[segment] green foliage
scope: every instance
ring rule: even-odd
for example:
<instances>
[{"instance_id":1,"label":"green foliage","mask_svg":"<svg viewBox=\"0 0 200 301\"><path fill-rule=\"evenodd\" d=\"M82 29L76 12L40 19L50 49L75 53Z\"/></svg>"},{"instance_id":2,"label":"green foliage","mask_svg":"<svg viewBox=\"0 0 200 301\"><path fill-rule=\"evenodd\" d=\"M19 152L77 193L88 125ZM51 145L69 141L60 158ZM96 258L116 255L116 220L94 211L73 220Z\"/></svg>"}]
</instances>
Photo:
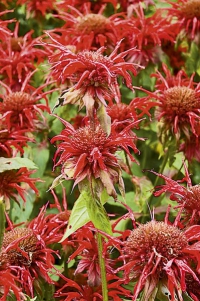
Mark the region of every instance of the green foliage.
<instances>
[{"instance_id":1,"label":"green foliage","mask_svg":"<svg viewBox=\"0 0 200 301\"><path fill-rule=\"evenodd\" d=\"M1 173L8 170L19 169L23 167L25 167L29 169L36 169L38 168L35 164L34 162L27 158L23 158L19 157L8 158L0 157L0 173Z\"/></svg>"}]
</instances>

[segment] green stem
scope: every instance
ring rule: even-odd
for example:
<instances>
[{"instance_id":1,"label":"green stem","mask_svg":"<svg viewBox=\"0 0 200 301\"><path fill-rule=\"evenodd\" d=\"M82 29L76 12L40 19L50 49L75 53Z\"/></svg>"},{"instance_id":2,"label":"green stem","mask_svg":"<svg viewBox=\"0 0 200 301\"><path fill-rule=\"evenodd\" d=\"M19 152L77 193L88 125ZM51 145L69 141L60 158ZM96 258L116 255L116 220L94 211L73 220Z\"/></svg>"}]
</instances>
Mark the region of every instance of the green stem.
<instances>
[{"instance_id":1,"label":"green stem","mask_svg":"<svg viewBox=\"0 0 200 301\"><path fill-rule=\"evenodd\" d=\"M100 269L101 275L102 287L102 291L103 301L108 301L108 291L107 284L106 273L105 258L103 256L103 247L102 240L103 238L101 234L99 233L97 233L97 238L98 250L98 254Z\"/></svg>"},{"instance_id":2,"label":"green stem","mask_svg":"<svg viewBox=\"0 0 200 301\"><path fill-rule=\"evenodd\" d=\"M0 200L0 252L1 250L3 241L5 229L5 218L4 205L1 197Z\"/></svg>"}]
</instances>

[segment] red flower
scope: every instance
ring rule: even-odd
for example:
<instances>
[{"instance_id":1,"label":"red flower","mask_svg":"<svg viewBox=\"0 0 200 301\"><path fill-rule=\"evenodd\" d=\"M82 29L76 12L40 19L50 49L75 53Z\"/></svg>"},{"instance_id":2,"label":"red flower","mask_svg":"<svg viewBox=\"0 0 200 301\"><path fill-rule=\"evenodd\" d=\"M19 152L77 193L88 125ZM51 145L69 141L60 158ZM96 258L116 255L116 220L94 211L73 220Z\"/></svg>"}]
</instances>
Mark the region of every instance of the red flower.
<instances>
[{"instance_id":1,"label":"red flower","mask_svg":"<svg viewBox=\"0 0 200 301\"><path fill-rule=\"evenodd\" d=\"M2 118L5 118L9 128L20 129L26 129L26 131L30 131L39 129L45 127L46 120L42 112L45 111L49 112L48 101L46 94L52 93L52 90L45 92L42 91L46 84L43 85L37 88L32 87L29 83L29 81L33 73L29 73L26 78L25 78L20 90L15 92L12 91L9 86L1 82L2 85L5 89L4 93L1 93L0 96L3 100L0 104L0 114L2 114ZM43 97L47 104L38 103ZM42 120L41 122L40 117Z\"/></svg>"},{"instance_id":2,"label":"red flower","mask_svg":"<svg viewBox=\"0 0 200 301\"><path fill-rule=\"evenodd\" d=\"M103 46L106 46L106 52L109 53L113 50L116 44L119 40L118 36L117 27L121 25L123 28L123 19L119 17L119 14L114 14L108 18L102 14L102 9L99 13L93 14L87 6L83 14L82 12L71 6L67 6L69 11L65 12L59 13L58 17L62 19L65 23L61 29L50 30L50 32L60 33L53 37L62 44L67 46L71 45L75 46L77 52L85 50L96 50Z\"/></svg>"},{"instance_id":3,"label":"red flower","mask_svg":"<svg viewBox=\"0 0 200 301\"><path fill-rule=\"evenodd\" d=\"M16 26L12 36L7 36L4 40L0 45L0 74L2 74L3 80L6 84L11 85L12 90L19 90L26 76L31 71L36 70L36 65L42 62L47 56L47 50L35 46L39 43L39 38L33 39L32 37L33 31L28 32L22 37L18 35L19 23L16 23Z\"/></svg>"},{"instance_id":4,"label":"red flower","mask_svg":"<svg viewBox=\"0 0 200 301\"><path fill-rule=\"evenodd\" d=\"M130 235L124 245L124 253L127 264L117 270L125 269L125 275L127 278L131 277L136 284L134 288L132 299L134 301L137 299L142 290L144 300L149 300L150 297L154 301L156 291L161 283L165 282L170 300L174 301L176 300L175 296L177 295L180 301L183 301L182 292L186 292L186 273L192 277L196 281L200 284L198 276L200 269L200 258L199 254L200 248L199 243L200 235L199 237L200 226L193 226L184 231L181 230L174 225L170 225L165 218L165 222L160 222L153 220L146 224L142 224L130 232Z\"/></svg>"},{"instance_id":5,"label":"red flower","mask_svg":"<svg viewBox=\"0 0 200 301\"><path fill-rule=\"evenodd\" d=\"M24 293L28 294L30 297L34 297L34 291L40 290L40 281L45 281L53 285L54 281L50 278L49 273L54 271L57 273L54 268L54 258L53 254L57 253L51 249L47 247L46 238L49 244L50 242L47 230L44 234L43 224L40 222L41 217L41 213L39 218L35 218L27 227L20 227L12 229L4 234L4 236L1 253L0 253L4 266L8 266L11 270L13 275L15 275L20 281L20 286ZM52 227L51 230L55 230Z\"/></svg>"},{"instance_id":6,"label":"red flower","mask_svg":"<svg viewBox=\"0 0 200 301\"><path fill-rule=\"evenodd\" d=\"M27 144L28 141L33 141L33 139L25 135L27 131L25 130L21 130L9 129L7 124L5 120L1 119L0 120L0 157L10 157L15 156L19 151L22 155L24 151L23 149Z\"/></svg>"},{"instance_id":7,"label":"red flower","mask_svg":"<svg viewBox=\"0 0 200 301\"><path fill-rule=\"evenodd\" d=\"M138 62L138 63L146 66L150 62L156 63L161 61L161 46L163 42L170 41L174 43L176 39L176 32L171 22L170 16L167 19L165 11L161 9L157 9L155 13L151 16L146 16L143 9L141 3L137 6L133 6L133 11L136 16L132 16L131 18L127 19L128 25L127 29L124 30L122 26L122 33L121 38L125 38L123 39L122 46L125 50L131 48L135 48L139 50L133 54L130 54L127 59L130 62Z\"/></svg>"},{"instance_id":8,"label":"red flower","mask_svg":"<svg viewBox=\"0 0 200 301\"><path fill-rule=\"evenodd\" d=\"M101 287L96 287L94 288L86 284L84 285L79 284L75 281L70 279L66 279L66 283L61 288L56 291L55 296L57 298L62 301L75 301L73 300L80 301L102 301L102 291ZM107 282L108 288L108 294L109 300L122 301L121 296L128 297L130 296L130 292L125 288L123 286L123 282L117 276L113 275L109 275L107 276L108 284Z\"/></svg>"},{"instance_id":9,"label":"red flower","mask_svg":"<svg viewBox=\"0 0 200 301\"><path fill-rule=\"evenodd\" d=\"M125 128L123 131L119 132L115 129L119 126L115 122L111 127L111 134L108 136L102 129L98 123L93 127L89 125L75 130L71 124L60 118L59 118L65 126L65 128L60 135L54 137L51 141L53 143L60 140L62 141L58 146L54 159L55 164L54 168L59 165L62 165L62 177L75 179L75 185L86 178L90 180L94 177L95 179L99 179L107 190L109 194L116 196L114 185L114 183L119 182L121 188L123 189L120 164L120 161L115 153L119 148L125 151L133 162L135 161L134 157L131 154L129 148L136 152L138 152L134 141L138 138L129 134L130 130L135 124L134 122ZM58 162L55 161L59 157Z\"/></svg>"},{"instance_id":10,"label":"red flower","mask_svg":"<svg viewBox=\"0 0 200 301\"><path fill-rule=\"evenodd\" d=\"M157 78L156 88L157 90L153 93L148 92L151 96L159 101L156 113L157 120L162 122L160 124L161 132L161 136L163 135L165 139L169 136L175 135L177 142L180 143L180 139L190 139L191 135L198 137L200 121L200 84L196 84L193 80L193 75L190 79L181 69L176 76L171 75L169 69L168 71L167 66L163 65L163 68L166 75L166 79L159 71L158 73L153 75Z\"/></svg>"},{"instance_id":11,"label":"red flower","mask_svg":"<svg viewBox=\"0 0 200 301\"><path fill-rule=\"evenodd\" d=\"M193 160L195 160L200 161L200 128L199 126L198 133L198 137L194 136L196 135L191 135L189 139L185 139L185 140L180 146L179 150L183 152L187 160L190 162Z\"/></svg>"},{"instance_id":12,"label":"red flower","mask_svg":"<svg viewBox=\"0 0 200 301\"><path fill-rule=\"evenodd\" d=\"M5 269L5 270L1 268L3 270L0 270L0 301L4 301L8 300L8 297L14 295L17 301L19 301L23 300L23 295L22 297L21 289L19 288L17 283L20 281L11 273L10 269ZM2 258L0 258L0 261L2 265Z\"/></svg>"},{"instance_id":13,"label":"red flower","mask_svg":"<svg viewBox=\"0 0 200 301\"><path fill-rule=\"evenodd\" d=\"M41 1L33 0L17 0L17 5L21 5L25 4L26 6L27 18L31 17L36 18L40 18L41 16L45 17L47 13L52 12L55 10L56 4L56 0L50 0L52 1L44 0L39 0Z\"/></svg>"},{"instance_id":14,"label":"red flower","mask_svg":"<svg viewBox=\"0 0 200 301\"><path fill-rule=\"evenodd\" d=\"M134 49L130 49L126 52L116 53L120 46L119 42L114 51L108 56L103 56L102 53L105 48L103 47L95 52L89 51L83 51L76 54L72 53L68 48L60 44L55 40L53 38L53 44L50 45L54 47L59 51L49 57L52 68L51 75L63 84L67 79L71 81L71 86L65 91L64 91L59 99L59 104L64 105L68 103L77 104L82 108L85 104L87 110L90 114L87 115L93 115L93 109L96 103L100 106L107 106L106 101L112 103L114 97L116 102L120 102L121 97L117 80L120 75L125 79L127 86L131 89L133 89L131 75L127 72L129 71L136 75L134 64L125 62L124 57Z\"/></svg>"},{"instance_id":15,"label":"red flower","mask_svg":"<svg viewBox=\"0 0 200 301\"><path fill-rule=\"evenodd\" d=\"M120 131L130 124L134 121L139 121L139 118L144 117L142 116L146 115L150 117L151 115L149 111L153 106L157 105L157 103L155 102L150 101L148 97L135 97L129 104L121 103L114 104L107 107L107 112L108 114L111 118L111 122L117 122L119 130Z\"/></svg>"},{"instance_id":16,"label":"red flower","mask_svg":"<svg viewBox=\"0 0 200 301\"><path fill-rule=\"evenodd\" d=\"M22 183L26 183L35 193L39 193L36 187L35 186L35 182L39 180L40 179L34 178L30 178L30 175L35 172L33 171L28 171L26 167L24 167L17 170L7 170L3 172L0 173L0 196L3 197L7 207L9 207L10 201L10 199L13 199L18 202L18 197L20 196L24 201L25 202L26 201L25 196L26 189L21 187L20 184Z\"/></svg>"},{"instance_id":17,"label":"red flower","mask_svg":"<svg viewBox=\"0 0 200 301\"><path fill-rule=\"evenodd\" d=\"M14 20L1 20L0 18L0 40L3 40L1 41L2 43L7 36L11 36L12 35L11 31L7 28L7 26L9 23L13 23ZM5 10L7 11L0 12L0 17L8 13L13 11L10 10Z\"/></svg>"},{"instance_id":18,"label":"red flower","mask_svg":"<svg viewBox=\"0 0 200 301\"><path fill-rule=\"evenodd\" d=\"M97 13L101 10L100 9L105 8L105 6L107 3L111 3L112 4L114 8L116 8L117 2L117 0L98 0L98 3L97 1L79 0L62 0L57 3L57 7L61 10L66 11L68 11L68 6L70 6L77 9L81 12L85 10L86 9L90 9L93 13Z\"/></svg>"},{"instance_id":19,"label":"red flower","mask_svg":"<svg viewBox=\"0 0 200 301\"><path fill-rule=\"evenodd\" d=\"M164 185L156 186L156 190L154 193L155 196L158 196L166 192L170 194L170 199L177 202L178 204L179 205L175 208L180 208L182 212L183 210L184 216L183 224L184 223L194 224L199 223L200 219L200 185L196 185L192 186L192 183L185 163L184 162L185 176L182 180L175 181L161 174L154 172L155 174L165 180L165 184ZM187 183L187 187L183 186L178 183L183 183L181 182L185 182Z\"/></svg>"},{"instance_id":20,"label":"red flower","mask_svg":"<svg viewBox=\"0 0 200 301\"><path fill-rule=\"evenodd\" d=\"M180 25L180 30L183 28L190 38L192 39L199 33L200 27L200 15L199 4L199 0L179 0L175 2L167 1L172 7L173 8L168 8L169 14L169 15L173 15L177 18L177 22L176 26Z\"/></svg>"}]
</instances>

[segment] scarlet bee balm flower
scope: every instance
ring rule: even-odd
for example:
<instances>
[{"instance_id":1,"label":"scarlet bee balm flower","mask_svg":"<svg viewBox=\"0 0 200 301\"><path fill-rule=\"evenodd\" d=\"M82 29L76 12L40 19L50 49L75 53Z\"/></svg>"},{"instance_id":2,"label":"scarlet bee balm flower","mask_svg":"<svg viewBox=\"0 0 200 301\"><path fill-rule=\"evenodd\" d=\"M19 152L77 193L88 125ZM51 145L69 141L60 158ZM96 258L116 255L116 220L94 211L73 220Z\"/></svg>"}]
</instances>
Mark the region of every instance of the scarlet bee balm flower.
<instances>
[{"instance_id":1,"label":"scarlet bee balm flower","mask_svg":"<svg viewBox=\"0 0 200 301\"><path fill-rule=\"evenodd\" d=\"M116 131L117 123L111 125L111 133L108 137L106 134L98 123L94 127L90 125L75 130L71 124L60 118L59 118L66 127L61 133L61 134L52 138L51 142L53 143L60 140L62 141L58 146L54 159L55 164L54 168L59 165L62 165L62 176L75 179L75 185L85 179L91 180L93 177L100 180L110 195L116 196L114 184L118 182L123 191L123 181L121 175L120 161L115 152L119 149L124 150L129 156L132 161L135 162L135 158L131 154L129 148L138 153L135 143L136 138L129 134L130 130L135 124L134 122L120 132ZM58 162L55 161L59 157Z\"/></svg>"},{"instance_id":2,"label":"scarlet bee balm flower","mask_svg":"<svg viewBox=\"0 0 200 301\"><path fill-rule=\"evenodd\" d=\"M176 293L178 296L180 301L183 301L182 292L186 292L185 275L185 271L190 275L200 284L200 282L196 274L199 272L199 265L198 266L195 271L190 267L195 266L198 261L198 265L200 261L199 255L196 248L199 243L194 243L195 240L199 240L199 234L200 226L196 226L189 228L185 231L182 231L178 228L165 222L158 222L154 220L144 225L140 225L132 231L124 246L124 252L128 262L125 266L120 269L125 269L126 276L129 276L138 282L134 288L132 300L135 301L138 297L141 291L144 290L144 300L149 300L158 285L160 280L167 279L167 285L172 301L176 301Z\"/></svg>"},{"instance_id":3,"label":"scarlet bee balm flower","mask_svg":"<svg viewBox=\"0 0 200 301\"><path fill-rule=\"evenodd\" d=\"M135 76L136 74L135 64L125 62L124 58L128 53L132 53L134 49L129 49L128 51L117 54L120 44L119 42L110 56L105 56L101 53L106 49L102 47L95 52L91 51L83 51L76 54L71 52L68 48L62 45L52 38L54 44L49 44L54 47L59 51L50 56L50 63L52 66L51 76L52 76L63 84L66 80L70 80L71 86L65 91L63 93L59 99L59 103L55 107L69 103L78 104L81 108L85 105L88 115L92 115L95 104L106 106L107 105L106 101L112 103L114 97L116 102L120 102L121 97L117 80L120 75L125 79L127 86L131 89L133 89L131 76L128 72L132 72Z\"/></svg>"}]
</instances>

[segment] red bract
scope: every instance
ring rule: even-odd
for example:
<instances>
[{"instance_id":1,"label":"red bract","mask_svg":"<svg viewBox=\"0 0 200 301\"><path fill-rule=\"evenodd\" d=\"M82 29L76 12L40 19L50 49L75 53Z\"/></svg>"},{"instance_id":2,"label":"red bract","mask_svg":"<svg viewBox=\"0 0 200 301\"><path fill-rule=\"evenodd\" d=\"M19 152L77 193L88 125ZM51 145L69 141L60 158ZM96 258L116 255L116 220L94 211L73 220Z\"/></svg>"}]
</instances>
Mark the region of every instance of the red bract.
<instances>
[{"instance_id":1,"label":"red bract","mask_svg":"<svg viewBox=\"0 0 200 301\"><path fill-rule=\"evenodd\" d=\"M82 51L77 54L73 53L66 47L60 44L56 40L52 39L54 43L50 45L57 49L57 52L50 57L50 62L52 66L51 76L52 76L63 84L67 79L71 81L71 86L65 91L61 95L59 104L64 105L68 103L77 104L81 107L86 106L86 110L90 113L89 115L93 114L93 109L96 103L99 105L107 105L106 101L112 104L113 97L116 102L120 102L121 97L117 80L118 77L122 76L125 80L127 86L131 89L133 89L131 75L127 72L131 72L136 76L136 71L134 64L125 62L124 57L128 54L133 52L133 49L129 49L128 51L117 54L120 44L118 43L114 51L108 56L103 56L104 46L95 52L89 51Z\"/></svg>"},{"instance_id":2,"label":"red bract","mask_svg":"<svg viewBox=\"0 0 200 301\"><path fill-rule=\"evenodd\" d=\"M159 101L157 110L155 114L158 121L161 121L161 135L163 134L166 139L165 135L171 136L175 136L178 142L180 138L184 138L190 139L191 134L198 137L200 121L200 84L196 84L193 80L193 75L189 78L181 69L176 76L171 75L169 70L164 64L163 67L166 77L165 77L159 72L153 75L157 78L156 86L157 90L153 93L148 93L152 95L151 96Z\"/></svg>"},{"instance_id":3,"label":"red bract","mask_svg":"<svg viewBox=\"0 0 200 301\"><path fill-rule=\"evenodd\" d=\"M0 18L0 40L3 40L0 42L3 42L6 37L11 36L12 36L12 32L8 29L7 25L10 23L12 23L15 21L13 20L1 20ZM5 10L7 11L0 12L0 17L8 13L13 11L11 10Z\"/></svg>"},{"instance_id":4,"label":"red bract","mask_svg":"<svg viewBox=\"0 0 200 301\"><path fill-rule=\"evenodd\" d=\"M7 269L3 270L1 266L2 271L1 269L0 274L0 301L4 301L8 300L8 297L14 295L17 301L19 301L23 300L23 297L20 289L17 284L19 281L16 276L15 276L11 273L10 269ZM2 265L2 259L0 255L0 262Z\"/></svg>"},{"instance_id":5,"label":"red bract","mask_svg":"<svg viewBox=\"0 0 200 301\"><path fill-rule=\"evenodd\" d=\"M113 50L116 44L119 40L117 32L117 27L121 25L123 28L123 20L118 14L114 14L109 17L104 16L101 11L97 14L93 13L88 9L83 13L72 7L68 6L68 12L59 14L58 17L62 19L65 23L61 29L56 29L52 31L58 33L58 31L61 35L57 35L53 37L62 44L67 45L74 45L77 52L85 50L96 50L103 46L106 46L105 52L109 53Z\"/></svg>"},{"instance_id":6,"label":"red bract","mask_svg":"<svg viewBox=\"0 0 200 301\"><path fill-rule=\"evenodd\" d=\"M175 16L178 21L180 26L179 28L184 30L188 35L191 39L194 39L195 35L198 35L200 28L200 15L199 4L199 0L179 0L175 2L169 1L165 1L168 2L173 7L168 9L170 17L171 15Z\"/></svg>"},{"instance_id":7,"label":"red bract","mask_svg":"<svg viewBox=\"0 0 200 301\"><path fill-rule=\"evenodd\" d=\"M48 106L48 98L45 96L53 91L50 90L44 93L43 88L48 85L45 84L37 88L32 87L29 83L31 77L34 73L29 73L24 80L24 81L19 91L12 91L8 85L1 83L5 90L0 95L3 101L0 104L0 113L5 119L9 129L25 129L26 131L39 130L46 126L46 120L43 114L43 111L51 112ZM39 103L41 99L45 99L46 104Z\"/></svg>"},{"instance_id":8,"label":"red bract","mask_svg":"<svg viewBox=\"0 0 200 301\"><path fill-rule=\"evenodd\" d=\"M59 213L50 214L46 214L47 204L40 209L40 212L37 217L28 223L28 227L33 230L38 229L39 229L40 233L40 234L45 242L46 245L51 245L49 244L57 243L62 239L70 214L70 212L66 210L68 209L62 210L61 209ZM56 198L55 194L54 193L54 198Z\"/></svg>"},{"instance_id":9,"label":"red bract","mask_svg":"<svg viewBox=\"0 0 200 301\"><path fill-rule=\"evenodd\" d=\"M153 172L154 173L158 176L165 180L165 184L163 185L157 186L155 187L156 191L154 193L155 196L159 196L163 193L167 193L170 195L170 199L177 202L178 204L179 205L175 208L180 208L181 210L184 214L184 218L183 223L191 224L195 224L199 223L200 219L200 185L196 185L192 186L192 183L185 163L184 162L185 176L182 180L178 180L176 181L165 176L164 175ZM184 183L182 182L186 182L187 186L184 186L179 183Z\"/></svg>"},{"instance_id":10,"label":"red bract","mask_svg":"<svg viewBox=\"0 0 200 301\"><path fill-rule=\"evenodd\" d=\"M46 17L44 16L50 12L53 12L55 9L56 4L56 0L52 0L50 1L46 0L42 0L38 2L37 0L17 0L17 4L20 5L21 5L25 4L26 6L27 18L31 17L29 16L36 18L40 18L41 16Z\"/></svg>"},{"instance_id":11,"label":"red bract","mask_svg":"<svg viewBox=\"0 0 200 301\"><path fill-rule=\"evenodd\" d=\"M118 181L123 191L123 183L121 175L120 161L116 154L117 149L121 149L125 151L133 162L135 162L134 158L131 154L129 148L138 153L135 143L137 137L130 134L130 129L136 125L135 121L120 132L116 131L117 123L112 124L111 129L111 133L108 137L98 123L93 127L89 125L75 130L71 124L60 118L65 127L61 134L51 139L51 142L62 141L58 146L54 159L54 167L61 165L62 167L62 176L69 179L72 178L75 180L75 185L86 178L90 181L94 178L99 179L107 190L109 194L116 196L114 185ZM55 161L59 157L58 162Z\"/></svg>"},{"instance_id":12,"label":"red bract","mask_svg":"<svg viewBox=\"0 0 200 301\"><path fill-rule=\"evenodd\" d=\"M57 3L57 7L61 10L65 11L68 10L68 6L74 7L75 8L79 10L80 12L85 11L86 8L90 9L93 13L97 13L101 10L99 9L105 8L105 5L109 3L111 3L112 4L114 8L116 8L117 2L117 0L98 0L98 3L97 1L79 0L62 0Z\"/></svg>"},{"instance_id":13,"label":"red bract","mask_svg":"<svg viewBox=\"0 0 200 301\"><path fill-rule=\"evenodd\" d=\"M0 120L0 157L10 157L15 156L19 151L22 155L24 151L23 148L28 145L27 144L28 140L34 142L32 138L26 136L26 130L21 130L9 129L7 124L5 120L1 119Z\"/></svg>"},{"instance_id":14,"label":"red bract","mask_svg":"<svg viewBox=\"0 0 200 301\"><path fill-rule=\"evenodd\" d=\"M58 298L63 301L75 301L73 300L80 301L102 301L103 299L101 289L101 287L94 287L94 288L88 285L79 285L77 282L70 279L66 279L66 282L61 289L57 290L54 297ZM122 301L121 296L125 296L128 297L130 296L130 292L126 289L123 286L123 282L116 276L112 275L112 276L108 275L107 277L108 283L108 292L109 300Z\"/></svg>"},{"instance_id":15,"label":"red bract","mask_svg":"<svg viewBox=\"0 0 200 301\"><path fill-rule=\"evenodd\" d=\"M153 220L145 224L139 225L136 229L132 230L129 237L124 245L124 252L126 264L118 270L124 270L126 278L130 277L137 282L134 288L132 299L134 301L138 298L139 294L143 291L143 300L154 299L160 283L164 281L169 292L170 300L175 301L177 296L180 301L183 301L182 292L186 292L186 273L192 277L196 281L200 284L200 282L197 276L200 270L200 258L199 254L200 248L199 244L200 236L199 237L200 226L193 226L184 231L181 230L174 225L170 225L165 218L165 222L160 222Z\"/></svg>"},{"instance_id":16,"label":"red bract","mask_svg":"<svg viewBox=\"0 0 200 301\"><path fill-rule=\"evenodd\" d=\"M0 173L0 195L4 200L7 206L9 207L10 199L13 199L18 202L19 200L19 196L23 199L24 203L26 200L25 195L26 189L20 186L21 183L26 183L35 193L39 193L36 187L35 186L35 182L39 180L40 179L34 178L30 178L30 175L34 173L34 171L28 171L26 167L24 167L17 170L7 170L3 172Z\"/></svg>"},{"instance_id":17,"label":"red bract","mask_svg":"<svg viewBox=\"0 0 200 301\"><path fill-rule=\"evenodd\" d=\"M176 36L176 32L171 22L170 17L166 18L166 14L164 10L158 8L153 15L149 17L145 16L144 11L141 5L137 6L133 6L134 13L136 14L136 17L132 17L128 19L129 26L127 31L122 29L122 37L126 38L122 42L124 49L134 48L140 50L128 56L128 60L131 62L138 62L138 63L146 66L150 62L156 63L161 61L161 46L163 42L170 41L175 44Z\"/></svg>"},{"instance_id":18,"label":"red bract","mask_svg":"<svg viewBox=\"0 0 200 301\"><path fill-rule=\"evenodd\" d=\"M36 69L36 65L42 62L47 56L47 50L35 46L39 44L39 38L32 38L33 31L29 32L22 37L18 36L19 24L20 23L16 23L16 26L12 36L7 36L1 44L0 47L0 73L3 77L3 81L7 84L10 84L13 90L18 90L21 86L27 74Z\"/></svg>"},{"instance_id":19,"label":"red bract","mask_svg":"<svg viewBox=\"0 0 200 301\"><path fill-rule=\"evenodd\" d=\"M149 97L135 97L129 104L121 103L114 104L107 107L107 112L108 114L111 118L111 122L117 122L119 130L123 129L134 121L138 121L139 119L145 115L151 117L150 110L153 107L157 105L157 103L149 100Z\"/></svg>"}]
</instances>

